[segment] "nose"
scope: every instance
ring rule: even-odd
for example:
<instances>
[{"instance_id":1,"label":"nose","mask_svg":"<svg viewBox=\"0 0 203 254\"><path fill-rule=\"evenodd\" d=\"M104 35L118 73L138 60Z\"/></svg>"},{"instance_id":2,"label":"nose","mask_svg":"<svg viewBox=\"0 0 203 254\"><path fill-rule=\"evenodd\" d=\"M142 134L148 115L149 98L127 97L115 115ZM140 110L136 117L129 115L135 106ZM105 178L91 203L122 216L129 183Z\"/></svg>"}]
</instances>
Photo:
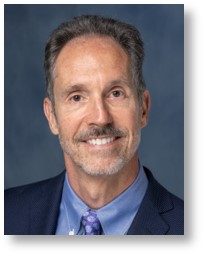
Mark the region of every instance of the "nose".
<instances>
[{"instance_id":1,"label":"nose","mask_svg":"<svg viewBox=\"0 0 203 254\"><path fill-rule=\"evenodd\" d=\"M95 98L90 104L88 108L88 112L86 120L88 125L91 125L104 126L108 124L112 123L112 117L109 109L104 100L105 99L99 98Z\"/></svg>"}]
</instances>

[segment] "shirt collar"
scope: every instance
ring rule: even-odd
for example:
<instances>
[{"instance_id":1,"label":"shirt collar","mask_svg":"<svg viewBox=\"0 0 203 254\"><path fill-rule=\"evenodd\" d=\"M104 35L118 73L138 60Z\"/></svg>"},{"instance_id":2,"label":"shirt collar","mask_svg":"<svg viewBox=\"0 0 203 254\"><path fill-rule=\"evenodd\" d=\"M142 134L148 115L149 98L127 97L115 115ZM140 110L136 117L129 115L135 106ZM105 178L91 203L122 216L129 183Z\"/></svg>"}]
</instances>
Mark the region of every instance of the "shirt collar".
<instances>
[{"instance_id":1,"label":"shirt collar","mask_svg":"<svg viewBox=\"0 0 203 254\"><path fill-rule=\"evenodd\" d=\"M122 235L126 233L132 222L141 203L147 189L148 181L142 166L140 166L138 175L134 182L122 193L112 201L103 207L97 210L97 214L102 226L103 231L105 235ZM62 197L62 201L67 212L68 216L68 222L70 229L75 231L75 234L77 234L80 228L81 217L89 208L77 195L70 186L67 175L66 175Z\"/></svg>"}]
</instances>

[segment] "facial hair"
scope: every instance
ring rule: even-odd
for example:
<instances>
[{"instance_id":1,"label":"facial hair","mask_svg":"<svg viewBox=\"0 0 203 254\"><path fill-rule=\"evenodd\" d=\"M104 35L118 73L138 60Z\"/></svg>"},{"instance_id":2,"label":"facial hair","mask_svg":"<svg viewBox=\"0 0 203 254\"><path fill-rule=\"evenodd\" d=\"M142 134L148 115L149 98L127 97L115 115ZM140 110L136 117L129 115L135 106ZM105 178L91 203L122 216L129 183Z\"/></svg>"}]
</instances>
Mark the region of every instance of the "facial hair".
<instances>
[{"instance_id":1,"label":"facial hair","mask_svg":"<svg viewBox=\"0 0 203 254\"><path fill-rule=\"evenodd\" d=\"M109 154L109 151L96 151L97 154L93 154L94 158L93 160L91 156L88 157L87 155L80 152L80 148L81 142L84 142L89 139L103 136L107 136L124 139L128 137L127 131L119 128L117 128L111 125L105 125L107 126L100 127L96 126L77 134L74 138L74 142L64 137L59 128L59 139L62 149L66 155L74 164L77 168L81 170L87 174L92 176L96 176L103 175L103 176L112 175L116 174L122 170L132 158L135 154L138 148L140 141L140 128L136 134L132 139L131 143L130 148L125 143L120 145ZM112 156L113 158L108 161L107 165L103 162ZM95 159L95 156L98 156L98 159Z\"/></svg>"}]
</instances>

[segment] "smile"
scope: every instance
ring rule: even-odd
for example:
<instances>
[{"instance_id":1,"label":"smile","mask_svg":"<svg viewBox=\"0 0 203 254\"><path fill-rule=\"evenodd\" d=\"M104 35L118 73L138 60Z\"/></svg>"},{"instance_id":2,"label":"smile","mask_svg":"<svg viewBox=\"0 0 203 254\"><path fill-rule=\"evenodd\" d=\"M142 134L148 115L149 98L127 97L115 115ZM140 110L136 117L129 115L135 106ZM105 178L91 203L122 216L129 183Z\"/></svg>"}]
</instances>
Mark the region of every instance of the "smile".
<instances>
[{"instance_id":1,"label":"smile","mask_svg":"<svg viewBox=\"0 0 203 254\"><path fill-rule=\"evenodd\" d=\"M95 139L91 139L86 141L88 144L95 145L103 145L108 144L112 142L117 138L114 137L108 137L110 138L105 138L97 139L99 138Z\"/></svg>"}]
</instances>

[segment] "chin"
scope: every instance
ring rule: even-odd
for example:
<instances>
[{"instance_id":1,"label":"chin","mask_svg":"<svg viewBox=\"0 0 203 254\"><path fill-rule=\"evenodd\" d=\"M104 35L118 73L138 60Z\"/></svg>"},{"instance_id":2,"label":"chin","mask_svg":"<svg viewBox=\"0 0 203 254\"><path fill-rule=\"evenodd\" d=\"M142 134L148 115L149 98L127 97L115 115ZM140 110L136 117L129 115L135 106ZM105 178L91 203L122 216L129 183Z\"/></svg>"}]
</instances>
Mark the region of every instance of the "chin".
<instances>
[{"instance_id":1,"label":"chin","mask_svg":"<svg viewBox=\"0 0 203 254\"><path fill-rule=\"evenodd\" d=\"M78 165L80 169L88 175L95 176L108 176L115 175L121 171L125 166L128 163L122 159L118 159L116 163L103 163L99 165L95 165L95 164L88 165L88 163L87 163L84 165Z\"/></svg>"}]
</instances>

